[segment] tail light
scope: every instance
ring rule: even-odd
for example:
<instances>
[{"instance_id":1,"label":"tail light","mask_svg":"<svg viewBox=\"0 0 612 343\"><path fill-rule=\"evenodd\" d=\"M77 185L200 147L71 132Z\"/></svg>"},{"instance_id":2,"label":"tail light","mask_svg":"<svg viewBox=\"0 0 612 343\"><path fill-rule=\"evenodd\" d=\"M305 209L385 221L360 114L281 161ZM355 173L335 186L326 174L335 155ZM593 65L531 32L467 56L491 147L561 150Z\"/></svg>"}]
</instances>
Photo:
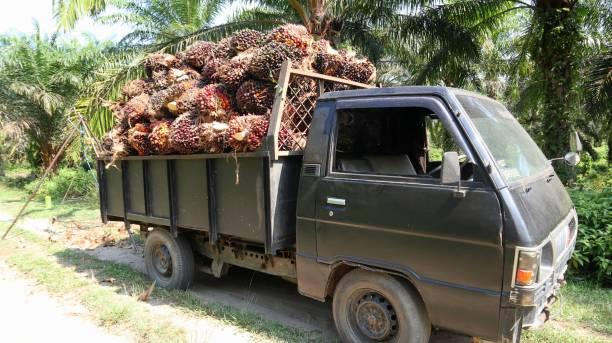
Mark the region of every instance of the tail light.
<instances>
[{"instance_id":1,"label":"tail light","mask_svg":"<svg viewBox=\"0 0 612 343\"><path fill-rule=\"evenodd\" d=\"M519 252L515 279L515 283L520 286L528 286L533 284L536 282L539 269L540 259L540 252L534 251L521 251Z\"/></svg>"}]
</instances>

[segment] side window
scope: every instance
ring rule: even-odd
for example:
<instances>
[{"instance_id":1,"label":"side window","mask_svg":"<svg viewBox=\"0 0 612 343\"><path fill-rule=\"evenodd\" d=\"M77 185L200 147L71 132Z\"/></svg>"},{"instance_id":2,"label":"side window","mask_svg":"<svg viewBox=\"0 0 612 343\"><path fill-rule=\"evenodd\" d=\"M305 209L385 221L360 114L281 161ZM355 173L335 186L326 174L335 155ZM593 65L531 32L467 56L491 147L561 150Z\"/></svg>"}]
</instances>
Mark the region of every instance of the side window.
<instances>
[{"instance_id":1,"label":"side window","mask_svg":"<svg viewBox=\"0 0 612 343\"><path fill-rule=\"evenodd\" d=\"M456 145L436 115L424 108L373 108L338 110L337 115L337 127L335 147L332 168L333 172L396 176L432 178L440 178L441 161L444 151L457 151L460 155L464 153ZM471 177L466 174L463 179L467 180Z\"/></svg>"}]
</instances>

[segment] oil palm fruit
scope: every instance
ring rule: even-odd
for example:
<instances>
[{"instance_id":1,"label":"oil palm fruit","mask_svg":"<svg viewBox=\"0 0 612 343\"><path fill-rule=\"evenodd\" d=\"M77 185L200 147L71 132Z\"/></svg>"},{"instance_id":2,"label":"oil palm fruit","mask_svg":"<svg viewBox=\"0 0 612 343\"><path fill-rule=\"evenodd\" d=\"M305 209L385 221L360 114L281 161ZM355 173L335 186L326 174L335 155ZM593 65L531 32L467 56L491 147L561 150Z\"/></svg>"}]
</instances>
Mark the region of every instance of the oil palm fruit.
<instances>
[{"instance_id":1,"label":"oil palm fruit","mask_svg":"<svg viewBox=\"0 0 612 343\"><path fill-rule=\"evenodd\" d=\"M158 154L167 154L172 153L172 148L170 142L171 120L160 120L155 122L151 126L151 131L149 135L149 141L152 152Z\"/></svg>"},{"instance_id":2,"label":"oil palm fruit","mask_svg":"<svg viewBox=\"0 0 612 343\"><path fill-rule=\"evenodd\" d=\"M334 52L330 53L326 52L322 52L315 55L313 61L312 67L318 72L330 76L341 77L344 68L347 62L346 56Z\"/></svg>"},{"instance_id":3,"label":"oil palm fruit","mask_svg":"<svg viewBox=\"0 0 612 343\"><path fill-rule=\"evenodd\" d=\"M122 94L126 99L130 99L143 93L147 93L149 90L149 86L146 81L141 79L137 79L127 82L122 89Z\"/></svg>"},{"instance_id":4,"label":"oil palm fruit","mask_svg":"<svg viewBox=\"0 0 612 343\"><path fill-rule=\"evenodd\" d=\"M228 90L235 91L242 83L246 79L247 75L247 63L239 60L231 60L219 66L216 71L214 78L226 86Z\"/></svg>"},{"instance_id":5,"label":"oil palm fruit","mask_svg":"<svg viewBox=\"0 0 612 343\"><path fill-rule=\"evenodd\" d=\"M214 51L214 54L215 58L220 59L229 59L235 56L235 52L231 45L231 43L232 37L227 37L222 39L218 42Z\"/></svg>"},{"instance_id":6,"label":"oil palm fruit","mask_svg":"<svg viewBox=\"0 0 612 343\"><path fill-rule=\"evenodd\" d=\"M145 71L148 76L151 77L155 71L164 71L175 66L180 62L174 55L162 53L153 53L148 55L144 63Z\"/></svg>"},{"instance_id":7,"label":"oil palm fruit","mask_svg":"<svg viewBox=\"0 0 612 343\"><path fill-rule=\"evenodd\" d=\"M258 31L250 29L243 29L234 34L231 38L230 43L231 47L235 52L239 52L244 51L248 49L260 46L264 39L265 35Z\"/></svg>"},{"instance_id":8,"label":"oil palm fruit","mask_svg":"<svg viewBox=\"0 0 612 343\"><path fill-rule=\"evenodd\" d=\"M148 122L150 118L148 110L150 96L148 94L144 93L129 100L123 107L123 111L127 118L130 127L133 127L135 124Z\"/></svg>"},{"instance_id":9,"label":"oil palm fruit","mask_svg":"<svg viewBox=\"0 0 612 343\"><path fill-rule=\"evenodd\" d=\"M201 147L199 129L196 123L196 116L191 113L187 112L176 118L172 123L170 129L170 145L171 149L179 153L186 154L190 154L198 152Z\"/></svg>"},{"instance_id":10,"label":"oil palm fruit","mask_svg":"<svg viewBox=\"0 0 612 343\"><path fill-rule=\"evenodd\" d=\"M228 143L232 150L236 152L251 152L256 150L262 143L263 139L267 134L269 123L268 117L263 115L247 115L235 117L229 121L228 136Z\"/></svg>"},{"instance_id":11,"label":"oil palm fruit","mask_svg":"<svg viewBox=\"0 0 612 343\"><path fill-rule=\"evenodd\" d=\"M310 35L305 27L301 25L288 24L276 28L271 31L268 36L268 41L273 41L293 47L298 50L303 57L307 56L311 45L313 41L313 37Z\"/></svg>"},{"instance_id":12,"label":"oil palm fruit","mask_svg":"<svg viewBox=\"0 0 612 343\"><path fill-rule=\"evenodd\" d=\"M294 46L290 46L285 44L274 41L270 41L260 48L254 55L249 65L249 73L260 80L269 80L275 83L278 78L280 67L285 60L290 59L293 63L297 64L302 61L302 56L300 50Z\"/></svg>"},{"instance_id":13,"label":"oil palm fruit","mask_svg":"<svg viewBox=\"0 0 612 343\"><path fill-rule=\"evenodd\" d=\"M353 59L346 63L341 73L341 77L357 82L364 83L369 83L374 80L376 70L374 65L369 61L365 59L361 60Z\"/></svg>"},{"instance_id":14,"label":"oil palm fruit","mask_svg":"<svg viewBox=\"0 0 612 343\"><path fill-rule=\"evenodd\" d=\"M217 47L215 43L206 41L196 41L187 48L184 55L184 61L188 64L197 69L200 69L206 65L210 61L215 58L214 54Z\"/></svg>"},{"instance_id":15,"label":"oil palm fruit","mask_svg":"<svg viewBox=\"0 0 612 343\"><path fill-rule=\"evenodd\" d=\"M222 122L214 121L210 123L204 123L200 125L200 139L202 146L202 150L207 153L220 153L224 152L227 148L228 135L229 129L229 124Z\"/></svg>"},{"instance_id":16,"label":"oil palm fruit","mask_svg":"<svg viewBox=\"0 0 612 343\"><path fill-rule=\"evenodd\" d=\"M194 87L189 89L182 93L176 101L176 114L181 114L187 112L193 112L193 113L197 112L197 105L196 96L199 92L201 88Z\"/></svg>"},{"instance_id":17,"label":"oil palm fruit","mask_svg":"<svg viewBox=\"0 0 612 343\"><path fill-rule=\"evenodd\" d=\"M261 115L267 113L271 110L274 100L274 88L272 84L256 80L248 80L240 85L236 93L236 101L238 109L243 113L248 113Z\"/></svg>"},{"instance_id":18,"label":"oil palm fruit","mask_svg":"<svg viewBox=\"0 0 612 343\"><path fill-rule=\"evenodd\" d=\"M211 122L215 120L223 121L228 119L232 109L230 98L226 91L224 86L220 84L212 84L204 86L196 95L195 99L198 111L200 122Z\"/></svg>"},{"instance_id":19,"label":"oil palm fruit","mask_svg":"<svg viewBox=\"0 0 612 343\"><path fill-rule=\"evenodd\" d=\"M128 142L131 147L141 156L148 155L150 154L149 136L150 130L148 124L140 123L136 123L128 132Z\"/></svg>"}]
</instances>

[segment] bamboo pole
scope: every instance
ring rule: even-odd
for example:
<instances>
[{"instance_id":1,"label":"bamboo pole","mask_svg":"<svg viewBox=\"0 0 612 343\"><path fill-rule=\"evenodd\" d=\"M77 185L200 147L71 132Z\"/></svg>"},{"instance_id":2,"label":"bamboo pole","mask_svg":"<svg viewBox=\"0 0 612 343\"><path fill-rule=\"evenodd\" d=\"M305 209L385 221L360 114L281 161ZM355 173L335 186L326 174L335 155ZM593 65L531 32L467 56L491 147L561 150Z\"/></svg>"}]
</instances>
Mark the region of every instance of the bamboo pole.
<instances>
[{"instance_id":1,"label":"bamboo pole","mask_svg":"<svg viewBox=\"0 0 612 343\"><path fill-rule=\"evenodd\" d=\"M29 204L33 199L36 195L40 189L44 181L57 163L60 157L68 146L77 132L78 132L78 128L74 128L65 140L52 161L43 174L34 190L22 207L15 218L13 220L11 224L4 233L1 239L4 240L10 231L15 225Z\"/></svg>"}]
</instances>

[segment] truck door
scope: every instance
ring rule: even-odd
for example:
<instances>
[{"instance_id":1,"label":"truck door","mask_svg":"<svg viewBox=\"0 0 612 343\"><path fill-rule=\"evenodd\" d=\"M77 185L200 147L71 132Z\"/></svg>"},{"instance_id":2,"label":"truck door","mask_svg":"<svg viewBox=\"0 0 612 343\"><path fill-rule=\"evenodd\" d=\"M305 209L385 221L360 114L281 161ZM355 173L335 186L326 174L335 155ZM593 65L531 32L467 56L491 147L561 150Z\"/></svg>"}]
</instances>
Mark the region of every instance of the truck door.
<instances>
[{"instance_id":1,"label":"truck door","mask_svg":"<svg viewBox=\"0 0 612 343\"><path fill-rule=\"evenodd\" d=\"M332 126L328 155L317 191L316 226L317 259L321 263L332 265L343 261L401 273L410 280L422 296L433 324L439 327L466 332L490 332L492 337L496 337L498 329L503 262L501 241L502 227L501 209L496 193L484 176L486 171L479 164L455 119L438 97L415 97L337 100L336 111L328 121ZM461 188L466 191L464 197L456 197L456 185L442 185L439 180L442 152L453 150L463 155Z\"/></svg>"}]
</instances>

